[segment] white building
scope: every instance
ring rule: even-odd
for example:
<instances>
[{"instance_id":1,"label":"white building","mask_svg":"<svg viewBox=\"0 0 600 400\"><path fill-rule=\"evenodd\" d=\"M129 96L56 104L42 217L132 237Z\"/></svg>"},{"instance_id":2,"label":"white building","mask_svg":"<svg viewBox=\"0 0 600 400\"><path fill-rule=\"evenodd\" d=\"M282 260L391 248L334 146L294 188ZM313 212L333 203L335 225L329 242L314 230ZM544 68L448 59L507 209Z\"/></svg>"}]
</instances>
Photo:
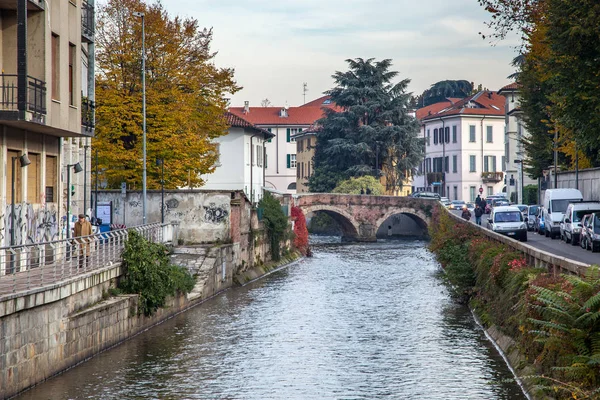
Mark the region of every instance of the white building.
<instances>
[{"instance_id":1,"label":"white building","mask_svg":"<svg viewBox=\"0 0 600 400\"><path fill-rule=\"evenodd\" d=\"M492 91L483 91L461 100L448 99L445 107L431 107L425 115L418 112L421 124L421 133L425 140L425 158L418 175L413 179L416 190L433 191L454 200L473 201L480 192L483 197L503 191L504 185L504 175L501 168L504 163L504 108L505 98Z\"/></svg>"},{"instance_id":2,"label":"white building","mask_svg":"<svg viewBox=\"0 0 600 400\"><path fill-rule=\"evenodd\" d=\"M531 185L537 185L537 181L532 179L524 173L522 161L524 160L525 156L522 140L528 137L528 133L522 120L522 113L520 107L519 85L516 83L512 83L499 90L498 93L505 96L505 137L504 141L505 145L505 159L506 163L504 169L507 179L506 192L508 198L513 200L520 204L523 203L522 195L524 186Z\"/></svg>"},{"instance_id":3,"label":"white building","mask_svg":"<svg viewBox=\"0 0 600 400\"><path fill-rule=\"evenodd\" d=\"M265 147L266 141L272 139L274 135L229 112L225 114L229 125L228 134L214 139L218 146L219 155L215 172L201 176L205 182L203 189L224 190L243 190L252 202L258 202L262 197L265 175Z\"/></svg>"},{"instance_id":4,"label":"white building","mask_svg":"<svg viewBox=\"0 0 600 400\"><path fill-rule=\"evenodd\" d=\"M230 112L247 121L274 134L274 138L268 141L266 145L266 163L265 186L281 192L295 194L297 173L296 146L294 135L310 127L314 122L323 117L324 113L323 108L330 108L334 107L327 95L302 106L296 107L250 107L247 101L243 107L231 107Z\"/></svg>"}]
</instances>

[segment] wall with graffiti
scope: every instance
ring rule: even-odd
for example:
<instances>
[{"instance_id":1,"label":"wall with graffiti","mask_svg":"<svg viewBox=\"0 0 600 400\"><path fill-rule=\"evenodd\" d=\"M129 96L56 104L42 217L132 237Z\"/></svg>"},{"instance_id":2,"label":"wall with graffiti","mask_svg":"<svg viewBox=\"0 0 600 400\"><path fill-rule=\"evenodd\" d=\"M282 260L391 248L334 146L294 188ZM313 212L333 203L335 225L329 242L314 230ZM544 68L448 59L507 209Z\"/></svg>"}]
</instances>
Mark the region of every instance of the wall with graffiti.
<instances>
[{"instance_id":1,"label":"wall with graffiti","mask_svg":"<svg viewBox=\"0 0 600 400\"><path fill-rule=\"evenodd\" d=\"M161 192L147 191L147 223L161 222L161 211L164 210L164 219L165 223L176 222L180 223L178 237L186 243L206 243L218 241L228 241L230 237L231 192L192 190L193 191L165 191L163 208L161 198ZM120 191L100 191L98 195L98 201L102 203L111 202L112 206L111 224L120 227L130 227L143 224L143 208L141 192L137 191L129 191L126 195L122 195Z\"/></svg>"},{"instance_id":2,"label":"wall with graffiti","mask_svg":"<svg viewBox=\"0 0 600 400\"><path fill-rule=\"evenodd\" d=\"M15 226L14 237L14 244L18 245L47 242L59 239L59 231L60 231L57 205L54 203L38 204L20 203L15 205L14 210L14 219L12 216L13 209L11 205L6 206L4 212L0 217L0 225L6 229L0 230L0 242L2 246L10 246L11 237L10 236L11 225L13 221Z\"/></svg>"}]
</instances>

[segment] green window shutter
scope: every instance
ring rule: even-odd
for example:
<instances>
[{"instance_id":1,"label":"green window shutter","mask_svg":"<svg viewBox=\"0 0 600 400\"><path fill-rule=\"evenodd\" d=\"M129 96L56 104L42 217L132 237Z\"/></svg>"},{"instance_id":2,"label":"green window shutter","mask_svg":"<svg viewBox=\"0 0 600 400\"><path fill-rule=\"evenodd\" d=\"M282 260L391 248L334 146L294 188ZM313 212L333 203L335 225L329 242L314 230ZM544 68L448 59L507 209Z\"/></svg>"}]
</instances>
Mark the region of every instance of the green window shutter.
<instances>
[{"instance_id":1,"label":"green window shutter","mask_svg":"<svg viewBox=\"0 0 600 400\"><path fill-rule=\"evenodd\" d=\"M290 142L290 128L287 128L286 134L287 132L286 141L289 142Z\"/></svg>"},{"instance_id":2,"label":"green window shutter","mask_svg":"<svg viewBox=\"0 0 600 400\"><path fill-rule=\"evenodd\" d=\"M287 154L287 168L291 168L291 154Z\"/></svg>"}]
</instances>

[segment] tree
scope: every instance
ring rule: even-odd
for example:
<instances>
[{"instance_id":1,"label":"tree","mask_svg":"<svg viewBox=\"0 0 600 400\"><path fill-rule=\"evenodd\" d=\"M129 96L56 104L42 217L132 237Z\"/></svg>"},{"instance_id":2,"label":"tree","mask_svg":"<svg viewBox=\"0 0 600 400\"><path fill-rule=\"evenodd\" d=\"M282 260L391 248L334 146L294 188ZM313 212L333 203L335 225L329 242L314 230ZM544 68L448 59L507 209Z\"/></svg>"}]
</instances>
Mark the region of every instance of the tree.
<instances>
[{"instance_id":1,"label":"tree","mask_svg":"<svg viewBox=\"0 0 600 400\"><path fill-rule=\"evenodd\" d=\"M269 99L268 98L264 98L266 99L261 100L261 107L270 107L271 105L271 103Z\"/></svg>"},{"instance_id":2,"label":"tree","mask_svg":"<svg viewBox=\"0 0 600 400\"><path fill-rule=\"evenodd\" d=\"M200 174L212 172L217 158L216 148L211 140L226 133L227 127L224 117L226 106L225 93L234 93L240 89L234 82L232 69L217 68L214 64L215 53L211 53L212 30L199 28L197 19L171 18L160 3L148 5L139 0L111 0L99 8L96 36L97 53L96 102L96 135L93 141L94 148L98 150L100 177L113 189L123 182L140 187L142 178L142 97L141 72L141 19L132 14L137 11L145 14L147 126L147 188L160 188L160 169L153 160L163 158L165 167L165 187L172 188L184 186L201 186Z\"/></svg>"},{"instance_id":3,"label":"tree","mask_svg":"<svg viewBox=\"0 0 600 400\"><path fill-rule=\"evenodd\" d=\"M445 80L443 81L437 82L431 85L431 87L423 92L423 104L426 106L442 101L449 97L462 98L469 96L472 92L473 88L473 84L465 80Z\"/></svg>"},{"instance_id":4,"label":"tree","mask_svg":"<svg viewBox=\"0 0 600 400\"><path fill-rule=\"evenodd\" d=\"M382 185L375 177L371 176L361 176L363 177L352 178L342 181L333 189L332 193L355 194L365 194L367 193L375 195L380 195L384 194L384 189Z\"/></svg>"},{"instance_id":5,"label":"tree","mask_svg":"<svg viewBox=\"0 0 600 400\"><path fill-rule=\"evenodd\" d=\"M388 59L377 62L372 59L358 58L346 60L350 68L347 72L336 72L333 76L336 86L332 89L326 92L341 110L326 109L325 117L318 121L317 144L314 158L315 170L309 181L309 186L312 192L328 192L335 188L338 182L354 177L368 175L379 177L383 166L393 156L397 161L393 164L400 174L407 174L422 161L423 153L423 143L419 136L419 123L409 115L409 102L412 94L405 92L410 80L404 79L397 83L391 82L399 73L389 70L392 61ZM402 184L403 180L394 180L395 184Z\"/></svg>"}]
</instances>

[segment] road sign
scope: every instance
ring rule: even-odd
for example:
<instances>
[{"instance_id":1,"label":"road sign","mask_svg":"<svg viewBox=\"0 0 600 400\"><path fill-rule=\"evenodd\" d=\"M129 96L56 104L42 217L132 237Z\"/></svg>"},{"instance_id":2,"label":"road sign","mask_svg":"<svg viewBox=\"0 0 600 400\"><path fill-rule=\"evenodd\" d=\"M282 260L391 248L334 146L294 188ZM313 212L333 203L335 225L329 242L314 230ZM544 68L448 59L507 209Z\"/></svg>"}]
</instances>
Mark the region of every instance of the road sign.
<instances>
[{"instance_id":1,"label":"road sign","mask_svg":"<svg viewBox=\"0 0 600 400\"><path fill-rule=\"evenodd\" d=\"M481 186L479 189L479 193L482 194L483 193L483 189Z\"/></svg>"},{"instance_id":2,"label":"road sign","mask_svg":"<svg viewBox=\"0 0 600 400\"><path fill-rule=\"evenodd\" d=\"M432 182L431 185L434 186L441 186L441 182Z\"/></svg>"}]
</instances>

